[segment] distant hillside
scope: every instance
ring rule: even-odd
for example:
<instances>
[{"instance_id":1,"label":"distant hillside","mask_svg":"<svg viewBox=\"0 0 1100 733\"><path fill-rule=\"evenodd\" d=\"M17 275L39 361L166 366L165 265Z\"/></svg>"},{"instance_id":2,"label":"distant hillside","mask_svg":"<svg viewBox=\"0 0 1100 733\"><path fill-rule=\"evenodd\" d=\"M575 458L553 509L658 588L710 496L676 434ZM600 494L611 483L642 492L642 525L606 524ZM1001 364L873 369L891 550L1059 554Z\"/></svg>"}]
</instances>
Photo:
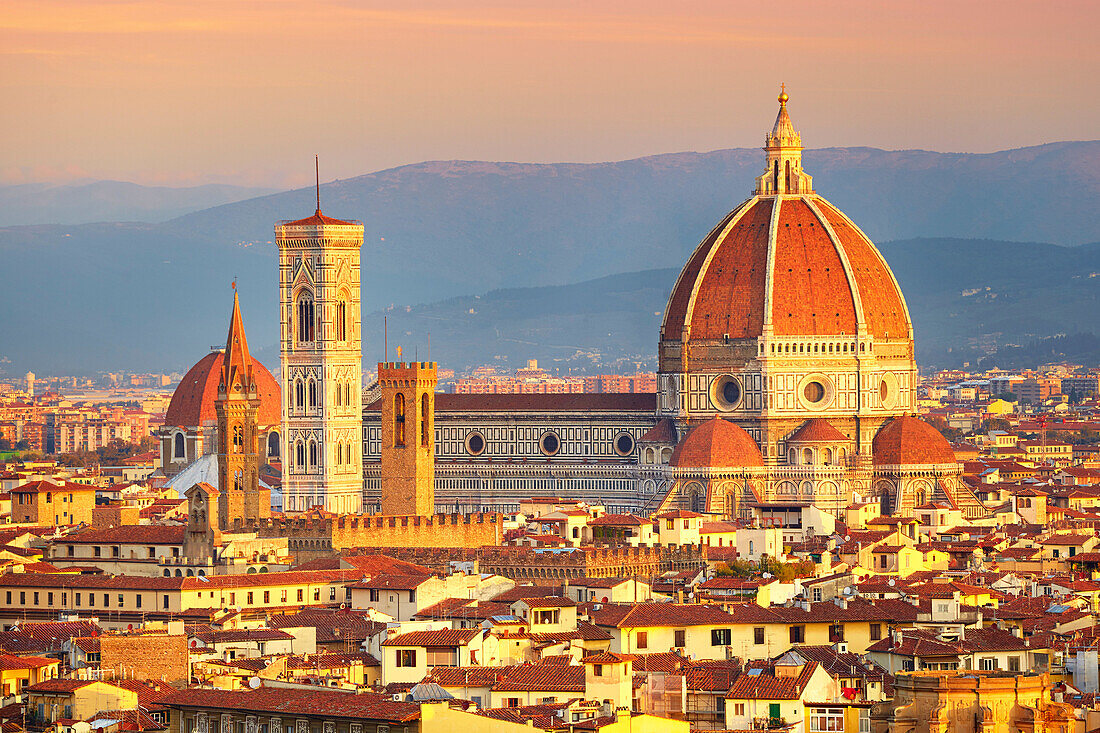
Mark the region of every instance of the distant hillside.
<instances>
[{"instance_id":1,"label":"distant hillside","mask_svg":"<svg viewBox=\"0 0 1100 733\"><path fill-rule=\"evenodd\" d=\"M90 222L123 221L162 222L193 211L270 194L277 189L212 184L188 187L170 187L148 186L116 181L94 181L69 185L56 185L40 183L0 186L0 226L12 226L46 224L76 224Z\"/></svg>"},{"instance_id":2,"label":"distant hillside","mask_svg":"<svg viewBox=\"0 0 1100 733\"><path fill-rule=\"evenodd\" d=\"M1100 311L1100 243L1077 248L980 240L938 239L891 242L880 246L903 288L915 325L918 362L942 366L974 362L1001 346L1006 365L1032 354L1056 353L1046 349L1014 350L1006 344L1025 344L1052 333L1082 333L1097 328L1096 313ZM389 319L390 345L403 344L411 357L414 347L423 359L427 346L426 333L431 333L431 357L450 367L494 362L513 366L530 357L560 368L590 368L596 353L600 364L629 368L639 361L654 365L661 314L678 272L678 267L616 275L567 286L509 289L365 315L364 331L368 334L366 347L381 351L381 336L383 315ZM1091 364L1097 362L1087 340L1068 343L1068 353ZM276 352L267 359L277 364Z\"/></svg>"},{"instance_id":3,"label":"distant hillside","mask_svg":"<svg viewBox=\"0 0 1100 733\"><path fill-rule=\"evenodd\" d=\"M437 302L492 290L577 283L625 272L678 267L715 222L748 195L762 162L758 149L663 155L616 163L540 165L451 161L412 165L321 186L323 207L330 215L363 220L368 228L363 253L363 311ZM11 274L0 297L0 368L41 372L184 368L224 336L230 279L238 279L251 344L274 344L277 330L276 269L272 227L276 220L311 213L314 193L309 189L266 196L198 211L163 223L0 228L0 261ZM815 177L816 189L842 208L876 240L957 237L1078 244L1099 239L1100 142L1067 142L985 155L858 149L807 150L806 167ZM1060 291L1029 302L1020 322L998 323L1008 292L980 313L980 334L1009 333L1021 328L1042 337L1065 329L1060 278L1070 276L1029 245L1020 245L1007 267L1021 267L1025 294L1039 281ZM952 245L914 242L902 258L932 290L1000 266L981 257L962 265ZM663 308L662 286L654 282L651 295L636 294L645 311L626 310L612 336L624 353L652 354L656 330L630 318ZM953 333L969 333L970 326L958 327L947 297L925 296L918 284L905 290L916 313L926 309L931 327L923 349ZM508 337L530 342L532 352L545 343L573 347L577 337L531 315L532 334L513 334L505 320L491 325ZM433 329L433 354L452 338L442 320ZM982 300L970 295L957 304L963 314Z\"/></svg>"}]
</instances>

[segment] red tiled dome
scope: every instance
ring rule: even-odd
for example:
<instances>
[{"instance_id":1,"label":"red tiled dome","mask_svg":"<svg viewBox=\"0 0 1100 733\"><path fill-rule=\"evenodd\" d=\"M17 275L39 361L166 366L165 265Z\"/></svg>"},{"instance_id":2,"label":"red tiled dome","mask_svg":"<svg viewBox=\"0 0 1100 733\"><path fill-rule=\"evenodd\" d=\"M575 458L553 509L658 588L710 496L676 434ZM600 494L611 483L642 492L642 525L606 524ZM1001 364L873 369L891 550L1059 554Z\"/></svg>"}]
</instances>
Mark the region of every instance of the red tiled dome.
<instances>
[{"instance_id":1,"label":"red tiled dome","mask_svg":"<svg viewBox=\"0 0 1100 733\"><path fill-rule=\"evenodd\" d=\"M218 384L223 367L224 352L216 351L207 355L190 369L175 390L165 416L165 425L195 427L216 419L214 403L217 396ZM281 421L281 391L278 383L268 370L257 361L253 360L255 378L261 402L257 415L257 424L263 426L279 425Z\"/></svg>"},{"instance_id":2,"label":"red tiled dome","mask_svg":"<svg viewBox=\"0 0 1100 733\"><path fill-rule=\"evenodd\" d=\"M804 194L795 196L755 196L727 215L699 246L686 264L668 301L661 333L663 340L676 341L759 337L768 318L775 336L854 336L861 316L870 335L877 339L909 339L911 323L902 295L884 259L867 237L841 212L818 195ZM777 226L772 223L774 206L779 206Z\"/></svg>"},{"instance_id":3,"label":"red tiled dome","mask_svg":"<svg viewBox=\"0 0 1100 733\"><path fill-rule=\"evenodd\" d=\"M761 453L756 443L746 431L735 424L721 418L715 417L693 428L676 447L670 460L670 466L685 468L717 468L762 467L764 463Z\"/></svg>"},{"instance_id":4,"label":"red tiled dome","mask_svg":"<svg viewBox=\"0 0 1100 733\"><path fill-rule=\"evenodd\" d=\"M826 442L833 443L850 442L849 438L842 433L826 420L822 418L812 418L799 427L787 440L788 443L797 442Z\"/></svg>"},{"instance_id":5,"label":"red tiled dome","mask_svg":"<svg viewBox=\"0 0 1100 733\"><path fill-rule=\"evenodd\" d=\"M912 416L902 416L893 419L884 425L874 437L872 445L873 462L874 466L956 464L955 454L947 440L933 427L924 421Z\"/></svg>"}]
</instances>

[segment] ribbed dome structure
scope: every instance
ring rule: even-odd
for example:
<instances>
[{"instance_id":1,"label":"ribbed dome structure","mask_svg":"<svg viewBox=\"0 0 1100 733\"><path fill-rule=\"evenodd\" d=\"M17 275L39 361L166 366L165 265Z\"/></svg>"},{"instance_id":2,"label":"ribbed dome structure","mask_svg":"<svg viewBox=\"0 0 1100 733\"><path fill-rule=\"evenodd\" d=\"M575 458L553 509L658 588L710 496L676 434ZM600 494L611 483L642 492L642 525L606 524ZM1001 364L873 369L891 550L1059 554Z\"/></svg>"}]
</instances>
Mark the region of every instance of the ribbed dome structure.
<instances>
[{"instance_id":1,"label":"ribbed dome structure","mask_svg":"<svg viewBox=\"0 0 1100 733\"><path fill-rule=\"evenodd\" d=\"M174 392L165 415L165 426L175 427L180 426L197 427L216 420L214 403L218 393L218 385L224 370L224 352L216 351L206 355L188 371ZM257 389L261 402L256 419L258 426L279 426L281 419L281 391L278 383L268 370L257 361L252 361Z\"/></svg>"},{"instance_id":2,"label":"ribbed dome structure","mask_svg":"<svg viewBox=\"0 0 1100 733\"><path fill-rule=\"evenodd\" d=\"M733 423L717 417L700 424L691 430L676 447L670 460L670 466L681 468L709 468L713 469L749 467L760 467L765 464L757 444L747 432Z\"/></svg>"},{"instance_id":3,"label":"ribbed dome structure","mask_svg":"<svg viewBox=\"0 0 1100 733\"><path fill-rule=\"evenodd\" d=\"M902 416L892 420L882 427L873 439L873 462L875 467L886 466L937 465L956 464L956 457L948 441L933 427L924 421L912 416Z\"/></svg>"},{"instance_id":4,"label":"ribbed dome structure","mask_svg":"<svg viewBox=\"0 0 1100 733\"><path fill-rule=\"evenodd\" d=\"M877 339L910 339L911 323L902 294L887 264L870 240L838 209L814 193L794 196L752 197L724 218L700 245L684 267L668 302L662 329L663 340L682 341L754 338L769 332L778 337L803 336L855 336L862 332Z\"/></svg>"}]
</instances>

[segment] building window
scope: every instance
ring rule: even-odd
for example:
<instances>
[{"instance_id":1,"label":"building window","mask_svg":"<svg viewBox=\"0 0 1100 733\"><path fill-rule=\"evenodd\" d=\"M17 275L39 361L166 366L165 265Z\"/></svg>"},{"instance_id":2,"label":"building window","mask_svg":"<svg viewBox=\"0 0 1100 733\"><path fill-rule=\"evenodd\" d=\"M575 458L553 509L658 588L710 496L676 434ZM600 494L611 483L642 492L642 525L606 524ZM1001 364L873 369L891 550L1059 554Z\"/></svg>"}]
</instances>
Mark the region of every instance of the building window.
<instances>
[{"instance_id":1,"label":"building window","mask_svg":"<svg viewBox=\"0 0 1100 733\"><path fill-rule=\"evenodd\" d=\"M305 387L304 383L301 379L295 380L295 391L294 389L295 399L294 406L301 408L305 408Z\"/></svg>"},{"instance_id":2,"label":"building window","mask_svg":"<svg viewBox=\"0 0 1100 733\"><path fill-rule=\"evenodd\" d=\"M801 625L790 626L789 640L791 644L800 644L805 642L805 627Z\"/></svg>"},{"instance_id":3,"label":"building window","mask_svg":"<svg viewBox=\"0 0 1100 733\"><path fill-rule=\"evenodd\" d=\"M299 440L296 444L295 449L296 464L299 469L303 468L305 465L305 447L303 442Z\"/></svg>"},{"instance_id":4,"label":"building window","mask_svg":"<svg viewBox=\"0 0 1100 733\"><path fill-rule=\"evenodd\" d=\"M311 378L308 383L308 407L314 408L318 405L317 392L317 382Z\"/></svg>"},{"instance_id":5,"label":"building window","mask_svg":"<svg viewBox=\"0 0 1100 733\"><path fill-rule=\"evenodd\" d=\"M173 456L175 458L185 458L185 445L183 433L175 433L173 440L174 445Z\"/></svg>"},{"instance_id":6,"label":"building window","mask_svg":"<svg viewBox=\"0 0 1100 733\"><path fill-rule=\"evenodd\" d=\"M420 427L421 439L421 447L429 447L429 442L430 412L429 395L423 394L421 400L421 423Z\"/></svg>"},{"instance_id":7,"label":"building window","mask_svg":"<svg viewBox=\"0 0 1100 733\"><path fill-rule=\"evenodd\" d=\"M811 708L810 713L810 731L817 732L840 732L844 731L844 717L842 708Z\"/></svg>"},{"instance_id":8,"label":"building window","mask_svg":"<svg viewBox=\"0 0 1100 733\"><path fill-rule=\"evenodd\" d=\"M297 602L302 603L304 600L304 590L300 588L298 589L297 590Z\"/></svg>"},{"instance_id":9,"label":"building window","mask_svg":"<svg viewBox=\"0 0 1100 733\"><path fill-rule=\"evenodd\" d=\"M759 645L763 645L765 642L765 627L754 627L754 644Z\"/></svg>"},{"instance_id":10,"label":"building window","mask_svg":"<svg viewBox=\"0 0 1100 733\"><path fill-rule=\"evenodd\" d=\"M711 642L712 646L726 646L731 645L731 629L726 628L724 629L712 629L711 634Z\"/></svg>"},{"instance_id":11,"label":"building window","mask_svg":"<svg viewBox=\"0 0 1100 733\"><path fill-rule=\"evenodd\" d=\"M995 658L982 658L979 662L979 669L985 671L993 671L998 669L998 660Z\"/></svg>"},{"instance_id":12,"label":"building window","mask_svg":"<svg viewBox=\"0 0 1100 733\"><path fill-rule=\"evenodd\" d=\"M270 602L270 591L265 590L263 593L263 599L264 604L269 604Z\"/></svg>"},{"instance_id":13,"label":"building window","mask_svg":"<svg viewBox=\"0 0 1100 733\"><path fill-rule=\"evenodd\" d=\"M844 624L832 624L829 628L829 638L830 642L841 642L845 641L844 632Z\"/></svg>"},{"instance_id":14,"label":"building window","mask_svg":"<svg viewBox=\"0 0 1100 733\"><path fill-rule=\"evenodd\" d=\"M681 648L686 646L686 629L675 629L674 632L674 647Z\"/></svg>"},{"instance_id":15,"label":"building window","mask_svg":"<svg viewBox=\"0 0 1100 733\"><path fill-rule=\"evenodd\" d=\"M1021 665L1021 660L1019 656L1010 656L1008 659L1008 670L1011 672L1019 672Z\"/></svg>"},{"instance_id":16,"label":"building window","mask_svg":"<svg viewBox=\"0 0 1100 733\"><path fill-rule=\"evenodd\" d=\"M309 467L312 469L316 467L318 462L317 443L311 440L309 444Z\"/></svg>"},{"instance_id":17,"label":"building window","mask_svg":"<svg viewBox=\"0 0 1100 733\"><path fill-rule=\"evenodd\" d=\"M337 340L342 341L347 341L346 314L347 306L345 301L341 300L337 302L336 309L335 327Z\"/></svg>"},{"instance_id":18,"label":"building window","mask_svg":"<svg viewBox=\"0 0 1100 733\"><path fill-rule=\"evenodd\" d=\"M396 651L396 667L416 667L416 649L400 649Z\"/></svg>"},{"instance_id":19,"label":"building window","mask_svg":"<svg viewBox=\"0 0 1100 733\"><path fill-rule=\"evenodd\" d=\"M239 424L235 424L232 429L232 453L243 453L244 440L243 427Z\"/></svg>"},{"instance_id":20,"label":"building window","mask_svg":"<svg viewBox=\"0 0 1100 733\"><path fill-rule=\"evenodd\" d=\"M249 605L253 605L254 600L254 596L253 592L247 592L246 599L246 604Z\"/></svg>"},{"instance_id":21,"label":"building window","mask_svg":"<svg viewBox=\"0 0 1100 733\"><path fill-rule=\"evenodd\" d=\"M869 626L869 638L873 641L882 639L881 624L877 623L871 623Z\"/></svg>"},{"instance_id":22,"label":"building window","mask_svg":"<svg viewBox=\"0 0 1100 733\"><path fill-rule=\"evenodd\" d=\"M297 341L301 343L310 342L314 341L314 330L315 326L314 315L314 304L311 295L307 293L303 293L299 297L297 304Z\"/></svg>"},{"instance_id":23,"label":"building window","mask_svg":"<svg viewBox=\"0 0 1100 733\"><path fill-rule=\"evenodd\" d=\"M401 393L397 393L394 397L394 437L393 441L394 447L403 447L405 444L405 396Z\"/></svg>"},{"instance_id":24,"label":"building window","mask_svg":"<svg viewBox=\"0 0 1100 733\"><path fill-rule=\"evenodd\" d=\"M594 676L599 677L603 677L603 666L604 665L600 664L593 665L594 669Z\"/></svg>"},{"instance_id":25,"label":"building window","mask_svg":"<svg viewBox=\"0 0 1100 733\"><path fill-rule=\"evenodd\" d=\"M648 632L641 631L637 632L636 641L636 649L648 649Z\"/></svg>"}]
</instances>

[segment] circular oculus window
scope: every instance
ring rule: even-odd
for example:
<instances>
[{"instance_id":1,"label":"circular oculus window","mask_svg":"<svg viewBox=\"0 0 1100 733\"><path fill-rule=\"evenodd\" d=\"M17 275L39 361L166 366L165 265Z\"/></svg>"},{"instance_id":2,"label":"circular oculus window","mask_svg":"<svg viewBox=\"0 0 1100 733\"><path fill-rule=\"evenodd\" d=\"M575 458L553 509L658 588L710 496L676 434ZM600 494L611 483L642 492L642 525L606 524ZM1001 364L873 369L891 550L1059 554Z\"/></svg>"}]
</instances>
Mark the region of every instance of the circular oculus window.
<instances>
[{"instance_id":1,"label":"circular oculus window","mask_svg":"<svg viewBox=\"0 0 1100 733\"><path fill-rule=\"evenodd\" d=\"M542 453L549 456L557 454L561 447L561 442L559 437L556 433L551 431L543 434L539 441L539 446Z\"/></svg>"},{"instance_id":2,"label":"circular oculus window","mask_svg":"<svg viewBox=\"0 0 1100 733\"><path fill-rule=\"evenodd\" d=\"M899 393L897 378L893 373L886 373L882 375L879 387L880 404L885 409L893 408L896 404Z\"/></svg>"},{"instance_id":3,"label":"circular oculus window","mask_svg":"<svg viewBox=\"0 0 1100 733\"><path fill-rule=\"evenodd\" d=\"M620 456L625 457L630 455L634 452L635 442L633 436L625 431L616 436L614 443L615 452Z\"/></svg>"},{"instance_id":4,"label":"circular oculus window","mask_svg":"<svg viewBox=\"0 0 1100 733\"><path fill-rule=\"evenodd\" d=\"M819 410L827 408L834 400L834 388L828 377L823 374L810 374L802 379L798 386L797 395L800 404L805 408L813 410Z\"/></svg>"},{"instance_id":5,"label":"circular oculus window","mask_svg":"<svg viewBox=\"0 0 1100 733\"><path fill-rule=\"evenodd\" d=\"M726 374L716 377L711 384L711 401L719 410L728 411L736 409L742 400L743 392L741 382L734 376L730 374Z\"/></svg>"},{"instance_id":6,"label":"circular oculus window","mask_svg":"<svg viewBox=\"0 0 1100 733\"><path fill-rule=\"evenodd\" d=\"M480 432L472 432L467 435L465 442L466 451L471 455L479 455L484 452L486 445L484 437Z\"/></svg>"}]
</instances>

